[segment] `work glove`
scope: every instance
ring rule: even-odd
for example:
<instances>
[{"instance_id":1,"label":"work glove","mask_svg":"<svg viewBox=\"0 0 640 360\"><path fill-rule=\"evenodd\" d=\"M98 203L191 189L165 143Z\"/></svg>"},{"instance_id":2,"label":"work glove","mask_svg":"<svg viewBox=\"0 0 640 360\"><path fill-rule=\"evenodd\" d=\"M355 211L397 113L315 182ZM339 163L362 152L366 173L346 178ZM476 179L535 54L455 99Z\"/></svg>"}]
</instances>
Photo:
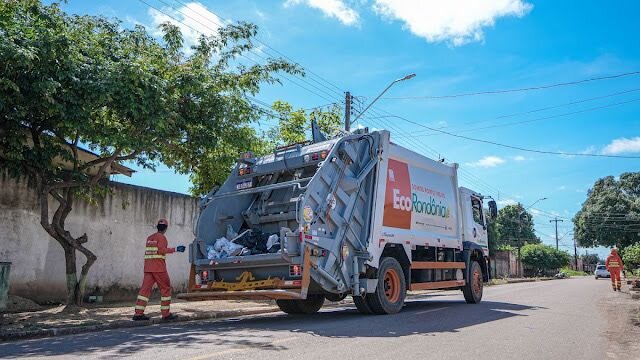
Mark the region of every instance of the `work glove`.
<instances>
[{"instance_id":1,"label":"work glove","mask_svg":"<svg viewBox=\"0 0 640 360\"><path fill-rule=\"evenodd\" d=\"M181 245L180 245L176 247L176 251L179 252L185 252L186 248L185 246Z\"/></svg>"}]
</instances>

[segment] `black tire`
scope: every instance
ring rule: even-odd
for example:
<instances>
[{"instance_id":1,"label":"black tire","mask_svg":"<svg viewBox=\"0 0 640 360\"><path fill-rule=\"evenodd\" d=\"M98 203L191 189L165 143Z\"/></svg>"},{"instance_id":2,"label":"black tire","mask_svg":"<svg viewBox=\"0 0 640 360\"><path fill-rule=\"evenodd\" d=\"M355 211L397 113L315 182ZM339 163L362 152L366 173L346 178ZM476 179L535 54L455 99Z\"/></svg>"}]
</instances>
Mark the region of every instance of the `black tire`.
<instances>
[{"instance_id":1,"label":"black tire","mask_svg":"<svg viewBox=\"0 0 640 360\"><path fill-rule=\"evenodd\" d=\"M346 293L340 294L329 293L325 293L325 299L332 302L337 302L341 301L346 298L347 294Z\"/></svg>"},{"instance_id":2,"label":"black tire","mask_svg":"<svg viewBox=\"0 0 640 360\"><path fill-rule=\"evenodd\" d=\"M276 300L277 306L284 312L288 314L312 314L318 312L323 305L325 300L324 295L308 295L306 300Z\"/></svg>"},{"instance_id":3,"label":"black tire","mask_svg":"<svg viewBox=\"0 0 640 360\"><path fill-rule=\"evenodd\" d=\"M483 279L482 270L480 264L476 261L471 261L470 266L469 273L469 277L467 280L465 285L462 290L465 300L469 304L476 304L481 302L483 291Z\"/></svg>"},{"instance_id":4,"label":"black tire","mask_svg":"<svg viewBox=\"0 0 640 360\"><path fill-rule=\"evenodd\" d=\"M367 300L365 296L353 296L352 298L355 305L358 310L361 314L368 315L373 314L373 312L367 302Z\"/></svg>"},{"instance_id":5,"label":"black tire","mask_svg":"<svg viewBox=\"0 0 640 360\"><path fill-rule=\"evenodd\" d=\"M595 280L598 280L600 278L597 276L595 276Z\"/></svg>"},{"instance_id":6,"label":"black tire","mask_svg":"<svg viewBox=\"0 0 640 360\"><path fill-rule=\"evenodd\" d=\"M302 312L301 311L298 307L297 300L276 300L276 303L280 310L288 314L299 314Z\"/></svg>"},{"instance_id":7,"label":"black tire","mask_svg":"<svg viewBox=\"0 0 640 360\"><path fill-rule=\"evenodd\" d=\"M373 313L381 315L398 313L402 309L406 295L406 281L404 276L404 272L400 264L395 258L389 257L384 257L379 265L378 272L378 282L375 293L366 294L366 301Z\"/></svg>"}]
</instances>

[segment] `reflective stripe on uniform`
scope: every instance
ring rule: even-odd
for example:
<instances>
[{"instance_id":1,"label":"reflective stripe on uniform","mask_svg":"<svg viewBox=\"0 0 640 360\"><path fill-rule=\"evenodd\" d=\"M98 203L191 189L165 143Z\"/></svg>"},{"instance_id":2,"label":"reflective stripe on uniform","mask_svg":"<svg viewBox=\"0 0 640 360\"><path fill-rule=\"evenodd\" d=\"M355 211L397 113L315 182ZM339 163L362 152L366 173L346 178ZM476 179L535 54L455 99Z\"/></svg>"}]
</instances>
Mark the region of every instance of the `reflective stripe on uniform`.
<instances>
[{"instance_id":1,"label":"reflective stripe on uniform","mask_svg":"<svg viewBox=\"0 0 640 360\"><path fill-rule=\"evenodd\" d=\"M161 301L171 301L171 296L167 297L161 297Z\"/></svg>"},{"instance_id":2,"label":"reflective stripe on uniform","mask_svg":"<svg viewBox=\"0 0 640 360\"><path fill-rule=\"evenodd\" d=\"M150 301L148 300L150 299L141 295L139 295L138 294L137 299L142 301L146 302Z\"/></svg>"},{"instance_id":3,"label":"reflective stripe on uniform","mask_svg":"<svg viewBox=\"0 0 640 360\"><path fill-rule=\"evenodd\" d=\"M170 308L170 306L166 305L168 306L160 306L160 310L169 310Z\"/></svg>"},{"instance_id":4,"label":"reflective stripe on uniform","mask_svg":"<svg viewBox=\"0 0 640 360\"><path fill-rule=\"evenodd\" d=\"M619 263L616 261L610 261L609 266L612 267L619 267Z\"/></svg>"},{"instance_id":5,"label":"reflective stripe on uniform","mask_svg":"<svg viewBox=\"0 0 640 360\"><path fill-rule=\"evenodd\" d=\"M145 310L146 307L141 305L136 305L135 308L135 310Z\"/></svg>"},{"instance_id":6,"label":"reflective stripe on uniform","mask_svg":"<svg viewBox=\"0 0 640 360\"><path fill-rule=\"evenodd\" d=\"M148 246L144 249L147 251L157 251L158 249L158 247L150 247Z\"/></svg>"},{"instance_id":7,"label":"reflective stripe on uniform","mask_svg":"<svg viewBox=\"0 0 640 360\"><path fill-rule=\"evenodd\" d=\"M144 259L166 259L166 256L164 255L146 255L145 254Z\"/></svg>"}]
</instances>

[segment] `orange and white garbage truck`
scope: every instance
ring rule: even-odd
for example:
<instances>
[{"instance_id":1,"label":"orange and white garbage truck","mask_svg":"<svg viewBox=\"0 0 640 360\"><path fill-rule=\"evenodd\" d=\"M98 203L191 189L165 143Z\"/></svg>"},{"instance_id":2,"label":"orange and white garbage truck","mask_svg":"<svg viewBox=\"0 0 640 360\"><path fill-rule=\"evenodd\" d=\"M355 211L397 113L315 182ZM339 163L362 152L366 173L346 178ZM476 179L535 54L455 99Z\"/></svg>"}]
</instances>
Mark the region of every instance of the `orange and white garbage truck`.
<instances>
[{"instance_id":1,"label":"orange and white garbage truck","mask_svg":"<svg viewBox=\"0 0 640 360\"><path fill-rule=\"evenodd\" d=\"M483 195L458 185L458 165L434 160L391 142L389 132L362 129L327 140L314 127L313 141L282 147L265 156L242 155L223 185L202 199L199 216L195 225L195 240L188 246L191 269L188 292L177 297L188 300L237 299L274 299L281 310L287 313L315 313L321 308L325 300L338 301L350 295L359 311L366 314L391 314L401 311L408 291L432 289L460 289L467 303L481 302L484 282L489 281L487 214L494 218L497 212L495 200L488 201L488 213L483 210Z\"/></svg>"}]
</instances>

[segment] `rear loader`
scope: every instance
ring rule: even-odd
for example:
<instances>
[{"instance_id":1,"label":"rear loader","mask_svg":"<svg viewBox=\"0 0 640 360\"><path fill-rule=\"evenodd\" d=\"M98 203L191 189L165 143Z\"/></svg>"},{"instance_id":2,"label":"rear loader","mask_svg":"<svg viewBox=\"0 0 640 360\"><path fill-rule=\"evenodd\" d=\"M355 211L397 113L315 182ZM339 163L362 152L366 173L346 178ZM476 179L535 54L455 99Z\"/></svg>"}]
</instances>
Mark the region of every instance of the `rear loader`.
<instances>
[{"instance_id":1,"label":"rear loader","mask_svg":"<svg viewBox=\"0 0 640 360\"><path fill-rule=\"evenodd\" d=\"M481 302L483 285L489 278L487 227L482 195L458 185L457 164L448 164L430 159L391 142L389 132L362 129L327 141L318 133L314 133L315 141L283 147L264 157L243 154L222 186L206 196L200 204L201 211L195 227L195 241L188 247L191 270L188 292L178 297L189 300L236 299L274 299L283 312L311 314L318 311L326 299L336 302L350 295L359 311L366 314L391 314L401 311L407 290L460 289L468 303ZM489 200L489 215L496 217L496 203Z\"/></svg>"}]
</instances>

